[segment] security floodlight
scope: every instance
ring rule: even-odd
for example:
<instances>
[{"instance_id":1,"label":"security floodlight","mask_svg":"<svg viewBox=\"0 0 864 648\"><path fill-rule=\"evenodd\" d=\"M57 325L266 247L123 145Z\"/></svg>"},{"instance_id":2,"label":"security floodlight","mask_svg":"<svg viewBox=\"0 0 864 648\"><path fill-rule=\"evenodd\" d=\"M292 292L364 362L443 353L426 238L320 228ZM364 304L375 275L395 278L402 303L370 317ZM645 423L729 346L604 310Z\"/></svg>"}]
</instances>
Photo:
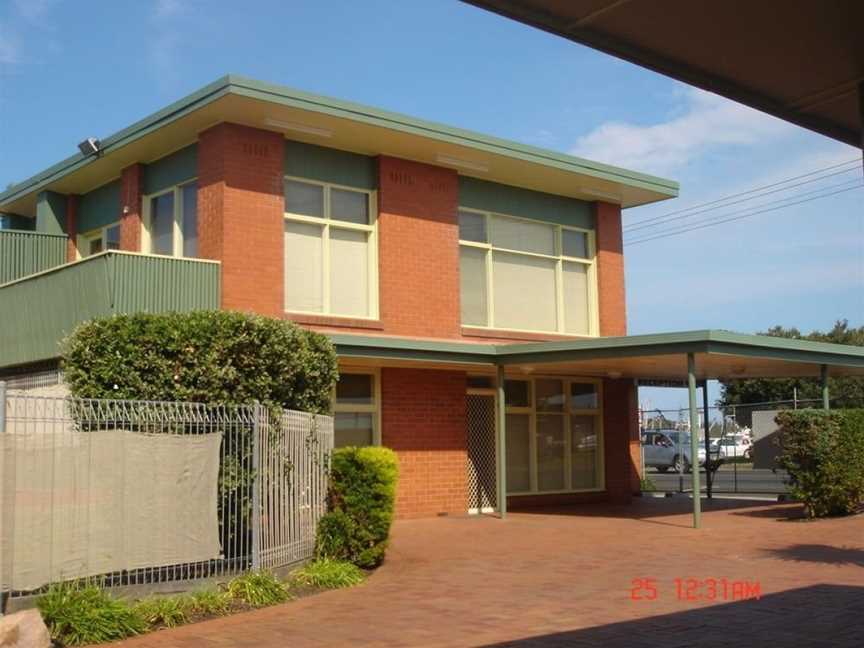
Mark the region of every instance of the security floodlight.
<instances>
[{"instance_id":1,"label":"security floodlight","mask_svg":"<svg viewBox=\"0 0 864 648\"><path fill-rule=\"evenodd\" d=\"M81 153L86 156L96 154L100 151L100 141L95 138L91 137L78 144L78 147Z\"/></svg>"}]
</instances>

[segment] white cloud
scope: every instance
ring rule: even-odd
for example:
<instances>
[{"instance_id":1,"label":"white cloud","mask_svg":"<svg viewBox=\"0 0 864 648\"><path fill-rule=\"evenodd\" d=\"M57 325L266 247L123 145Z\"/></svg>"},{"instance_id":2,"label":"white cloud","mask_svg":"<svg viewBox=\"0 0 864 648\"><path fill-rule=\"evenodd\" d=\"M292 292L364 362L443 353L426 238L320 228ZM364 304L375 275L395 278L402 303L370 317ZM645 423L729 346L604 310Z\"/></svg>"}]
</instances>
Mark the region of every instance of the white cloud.
<instances>
[{"instance_id":1,"label":"white cloud","mask_svg":"<svg viewBox=\"0 0 864 648\"><path fill-rule=\"evenodd\" d=\"M578 140L571 153L585 158L659 174L668 174L698 158L711 148L735 145L750 145L781 136L791 131L793 127L780 120L750 108L699 89L687 88L683 91L684 102L681 113L665 122L647 125L619 122L606 122Z\"/></svg>"},{"instance_id":2,"label":"white cloud","mask_svg":"<svg viewBox=\"0 0 864 648\"><path fill-rule=\"evenodd\" d=\"M0 65L13 65L20 62L20 48L18 44L16 36L7 28L0 24Z\"/></svg>"},{"instance_id":3,"label":"white cloud","mask_svg":"<svg viewBox=\"0 0 864 648\"><path fill-rule=\"evenodd\" d=\"M182 12L184 8L184 6L181 0L157 0L154 10L154 14L156 18L162 18L174 16Z\"/></svg>"}]
</instances>

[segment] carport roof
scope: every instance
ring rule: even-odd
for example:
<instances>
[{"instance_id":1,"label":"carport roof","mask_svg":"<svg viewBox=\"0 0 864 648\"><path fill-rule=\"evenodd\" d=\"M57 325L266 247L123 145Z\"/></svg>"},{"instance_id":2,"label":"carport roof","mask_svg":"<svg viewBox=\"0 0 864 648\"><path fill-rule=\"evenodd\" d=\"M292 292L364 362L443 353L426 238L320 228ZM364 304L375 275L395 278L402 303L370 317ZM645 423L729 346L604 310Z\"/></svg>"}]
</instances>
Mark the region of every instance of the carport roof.
<instances>
[{"instance_id":1,"label":"carport roof","mask_svg":"<svg viewBox=\"0 0 864 648\"><path fill-rule=\"evenodd\" d=\"M683 332L501 345L433 340L415 340L395 337L336 334L330 335L341 358L360 362L391 363L415 366L455 366L481 369L501 365L529 373L562 373L592 376L646 379L680 379L687 376L687 354L694 353L696 360L696 376L700 379L767 377L817 377L825 365L832 376L864 375L864 348L794 339L742 334L718 330L700 330Z\"/></svg>"}]
</instances>

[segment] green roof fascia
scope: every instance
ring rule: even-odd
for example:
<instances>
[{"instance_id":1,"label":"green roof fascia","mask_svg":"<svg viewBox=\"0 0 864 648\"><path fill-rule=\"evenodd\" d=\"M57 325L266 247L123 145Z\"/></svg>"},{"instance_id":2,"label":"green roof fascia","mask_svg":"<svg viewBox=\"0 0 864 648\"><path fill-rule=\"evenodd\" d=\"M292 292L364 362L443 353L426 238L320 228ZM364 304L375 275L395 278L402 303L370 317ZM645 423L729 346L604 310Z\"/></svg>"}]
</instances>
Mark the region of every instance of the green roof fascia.
<instances>
[{"instance_id":1,"label":"green roof fascia","mask_svg":"<svg viewBox=\"0 0 864 648\"><path fill-rule=\"evenodd\" d=\"M379 336L364 336L349 334L328 334L340 357L439 362L447 362L491 366L495 364L496 356L496 346L489 344L467 343L440 341L416 340Z\"/></svg>"},{"instance_id":2,"label":"green roof fascia","mask_svg":"<svg viewBox=\"0 0 864 648\"><path fill-rule=\"evenodd\" d=\"M864 367L864 348L859 347L768 336L752 335L716 330L699 330L695 331L599 338L586 340L516 344L497 347L498 361L502 364L565 362L569 360L580 360L694 353L706 353L775 359L783 361L854 367Z\"/></svg>"},{"instance_id":3,"label":"green roof fascia","mask_svg":"<svg viewBox=\"0 0 864 648\"><path fill-rule=\"evenodd\" d=\"M227 75L157 112L102 140L101 143L103 154L125 145L227 94L233 94L335 116L403 132L410 133L550 167L573 173L578 173L653 191L672 197L677 196L679 187L677 182L502 139L415 118L354 103L334 99L261 82L235 75ZM37 190L62 177L90 163L94 158L79 153L64 160L1 193L0 203L10 201Z\"/></svg>"},{"instance_id":4,"label":"green roof fascia","mask_svg":"<svg viewBox=\"0 0 864 648\"><path fill-rule=\"evenodd\" d=\"M679 184L674 181L536 147L412 117L363 105L304 92L281 86L270 84L234 75L229 75L233 93L248 97L361 122L407 133L419 135L446 142L585 175L589 175L607 180L654 191L673 197L678 196Z\"/></svg>"},{"instance_id":5,"label":"green roof fascia","mask_svg":"<svg viewBox=\"0 0 864 648\"><path fill-rule=\"evenodd\" d=\"M185 115L230 93L230 77L226 76L212 83L100 141L101 155L126 145L151 133ZM96 156L78 153L21 182L16 184L0 194L0 203L15 200L29 193L39 190L49 184L85 166L95 160Z\"/></svg>"}]
</instances>

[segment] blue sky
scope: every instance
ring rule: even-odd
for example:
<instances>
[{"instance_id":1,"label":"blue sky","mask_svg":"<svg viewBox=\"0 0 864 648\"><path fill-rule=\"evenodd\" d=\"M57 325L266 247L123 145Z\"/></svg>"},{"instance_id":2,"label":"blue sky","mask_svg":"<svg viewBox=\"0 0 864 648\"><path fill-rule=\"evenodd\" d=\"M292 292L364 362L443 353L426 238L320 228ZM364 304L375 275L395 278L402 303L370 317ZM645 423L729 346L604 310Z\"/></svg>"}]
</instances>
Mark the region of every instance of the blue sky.
<instances>
[{"instance_id":1,"label":"blue sky","mask_svg":"<svg viewBox=\"0 0 864 648\"><path fill-rule=\"evenodd\" d=\"M670 177L682 183L680 199L624 212L625 225L858 157L857 150L569 42L457 2L297 2L223 2L199 0L158 0L131 3L100 0L1 0L0 5L0 187L22 179L75 152L75 144L89 135L104 137L229 72L359 102ZM716 227L626 247L630 333L710 328L754 332L778 323L807 330L828 328L839 317L864 325L864 190L857 190ZM686 403L682 393L648 394L655 405L675 407ZM860 169L816 185L824 186L860 178Z\"/></svg>"}]
</instances>

